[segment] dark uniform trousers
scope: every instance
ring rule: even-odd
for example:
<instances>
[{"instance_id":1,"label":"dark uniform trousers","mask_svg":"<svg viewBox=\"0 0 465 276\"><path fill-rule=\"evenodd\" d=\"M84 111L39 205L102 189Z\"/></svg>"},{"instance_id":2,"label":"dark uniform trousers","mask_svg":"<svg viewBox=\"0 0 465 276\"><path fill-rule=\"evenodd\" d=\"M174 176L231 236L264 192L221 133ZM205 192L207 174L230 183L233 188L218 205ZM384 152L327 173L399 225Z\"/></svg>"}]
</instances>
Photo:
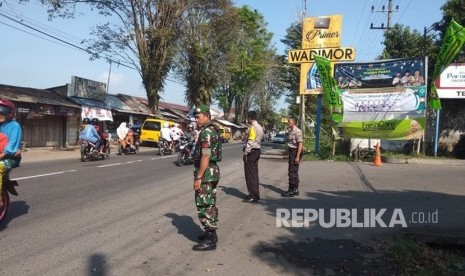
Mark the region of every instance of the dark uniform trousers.
<instances>
[{"instance_id":1,"label":"dark uniform trousers","mask_svg":"<svg viewBox=\"0 0 465 276\"><path fill-rule=\"evenodd\" d=\"M250 197L254 199L260 199L259 188L259 179L258 162L260 158L260 149L252 149L250 153L246 156L244 156L244 167L246 183L248 192Z\"/></svg>"},{"instance_id":2,"label":"dark uniform trousers","mask_svg":"<svg viewBox=\"0 0 465 276\"><path fill-rule=\"evenodd\" d=\"M289 148L289 164L288 168L289 184L289 190L294 190L298 189L299 185L299 177L298 173L299 169L299 164L295 164L295 159L297 155L297 148Z\"/></svg>"}]
</instances>

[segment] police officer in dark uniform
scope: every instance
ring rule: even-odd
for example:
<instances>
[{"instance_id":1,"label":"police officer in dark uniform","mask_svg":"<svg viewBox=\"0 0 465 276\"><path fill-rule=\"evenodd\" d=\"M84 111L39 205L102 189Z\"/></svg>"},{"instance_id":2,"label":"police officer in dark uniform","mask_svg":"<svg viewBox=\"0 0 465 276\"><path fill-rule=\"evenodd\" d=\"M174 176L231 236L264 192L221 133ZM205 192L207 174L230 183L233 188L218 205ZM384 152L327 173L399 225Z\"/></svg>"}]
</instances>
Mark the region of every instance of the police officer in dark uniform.
<instances>
[{"instance_id":1,"label":"police officer in dark uniform","mask_svg":"<svg viewBox=\"0 0 465 276\"><path fill-rule=\"evenodd\" d=\"M288 138L289 156L288 165L289 187L287 192L281 194L281 196L286 197L293 197L299 195L299 177L298 172L302 154L303 144L303 139L301 130L296 126L296 117L288 117L288 125L289 129Z\"/></svg>"},{"instance_id":2,"label":"police officer in dark uniform","mask_svg":"<svg viewBox=\"0 0 465 276\"><path fill-rule=\"evenodd\" d=\"M193 247L193 251L198 251L215 250L218 239L216 234L218 218L218 210L216 206L216 193L217 187L220 177L220 171L217 162L221 157L219 156L220 144L220 136L217 129L210 120L211 117L209 105L202 105L195 109L194 113L197 123L200 127L200 131L195 148L194 155L194 179L195 203L197 208L199 220L205 230L205 234L198 238L201 242Z\"/></svg>"}]
</instances>

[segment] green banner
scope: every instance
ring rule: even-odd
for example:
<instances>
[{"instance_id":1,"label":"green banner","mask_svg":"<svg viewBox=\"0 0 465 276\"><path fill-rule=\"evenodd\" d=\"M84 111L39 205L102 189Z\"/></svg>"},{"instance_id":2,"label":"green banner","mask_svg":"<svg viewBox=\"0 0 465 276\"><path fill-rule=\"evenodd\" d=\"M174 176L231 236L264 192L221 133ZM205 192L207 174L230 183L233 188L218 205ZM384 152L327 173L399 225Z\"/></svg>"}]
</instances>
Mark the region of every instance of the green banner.
<instances>
[{"instance_id":1,"label":"green banner","mask_svg":"<svg viewBox=\"0 0 465 276\"><path fill-rule=\"evenodd\" d=\"M441 104L437 92L435 81L440 75L448 66L459 52L462 48L465 42L465 28L460 25L452 19L452 20L446 31L438 56L435 66L432 78L432 83L428 102L429 106L435 110L441 110Z\"/></svg>"},{"instance_id":2,"label":"green banner","mask_svg":"<svg viewBox=\"0 0 465 276\"><path fill-rule=\"evenodd\" d=\"M315 65L316 63L319 75L323 88L324 92L325 100L328 106L332 121L339 123L342 121L342 110L343 106L342 102L340 98L339 91L337 84L331 73L332 69L331 63L329 59L314 54Z\"/></svg>"},{"instance_id":3,"label":"green banner","mask_svg":"<svg viewBox=\"0 0 465 276\"><path fill-rule=\"evenodd\" d=\"M342 123L341 126L344 130L344 135L347 137L362 138L369 138L389 140L421 139L423 134L426 121L425 117L413 119L387 120L360 122L352 122Z\"/></svg>"}]
</instances>

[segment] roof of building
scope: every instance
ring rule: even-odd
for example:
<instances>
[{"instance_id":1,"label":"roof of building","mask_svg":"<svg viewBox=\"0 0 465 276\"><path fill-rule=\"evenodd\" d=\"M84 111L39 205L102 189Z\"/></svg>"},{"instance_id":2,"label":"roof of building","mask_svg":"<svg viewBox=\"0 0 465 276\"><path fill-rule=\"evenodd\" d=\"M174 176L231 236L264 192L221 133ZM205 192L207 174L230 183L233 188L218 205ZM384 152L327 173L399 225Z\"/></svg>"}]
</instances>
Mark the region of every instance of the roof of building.
<instances>
[{"instance_id":1,"label":"roof of building","mask_svg":"<svg viewBox=\"0 0 465 276\"><path fill-rule=\"evenodd\" d=\"M190 110L191 109L187 106L182 105L178 104L169 103L160 101L159 104L159 108L162 109L169 109L181 111L188 113Z\"/></svg>"},{"instance_id":2,"label":"roof of building","mask_svg":"<svg viewBox=\"0 0 465 276\"><path fill-rule=\"evenodd\" d=\"M106 103L109 109L115 110L115 111L123 113L136 114L149 115L146 113L142 112L139 110L135 110L128 105L120 99L117 95L107 94L106 97Z\"/></svg>"},{"instance_id":3,"label":"roof of building","mask_svg":"<svg viewBox=\"0 0 465 276\"><path fill-rule=\"evenodd\" d=\"M12 101L19 102L38 104L42 104L59 106L63 106L73 108L80 108L80 106L76 104L64 97L52 91L25 87L21 87L5 85L0 84L0 95Z\"/></svg>"},{"instance_id":4,"label":"roof of building","mask_svg":"<svg viewBox=\"0 0 465 276\"><path fill-rule=\"evenodd\" d=\"M139 97L122 94L117 94L116 96L125 104L130 107L133 112L135 112L152 116L155 116L152 111L148 106L147 103L147 99L146 99Z\"/></svg>"},{"instance_id":5,"label":"roof of building","mask_svg":"<svg viewBox=\"0 0 465 276\"><path fill-rule=\"evenodd\" d=\"M237 125L229 121L220 119L213 119L219 122L221 124L227 126L231 126L237 128L247 128L247 126L241 125Z\"/></svg>"}]
</instances>

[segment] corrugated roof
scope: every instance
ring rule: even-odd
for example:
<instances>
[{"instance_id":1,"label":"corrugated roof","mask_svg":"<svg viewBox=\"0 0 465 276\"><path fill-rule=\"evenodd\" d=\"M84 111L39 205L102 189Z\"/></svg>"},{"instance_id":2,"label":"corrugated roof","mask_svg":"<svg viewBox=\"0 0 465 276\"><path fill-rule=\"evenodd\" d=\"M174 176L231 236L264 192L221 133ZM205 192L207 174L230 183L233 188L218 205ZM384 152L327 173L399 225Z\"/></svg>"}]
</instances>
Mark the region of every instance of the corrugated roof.
<instances>
[{"instance_id":1,"label":"corrugated roof","mask_svg":"<svg viewBox=\"0 0 465 276\"><path fill-rule=\"evenodd\" d=\"M226 126L232 126L236 128L247 128L247 126L243 127L245 126L237 125L229 121L220 119L213 119L215 120L222 124Z\"/></svg>"},{"instance_id":2,"label":"corrugated roof","mask_svg":"<svg viewBox=\"0 0 465 276\"><path fill-rule=\"evenodd\" d=\"M124 113L137 114L146 115L148 114L139 111L132 108L120 99L117 95L107 94L106 97L108 109L109 108L113 110Z\"/></svg>"},{"instance_id":3,"label":"corrugated roof","mask_svg":"<svg viewBox=\"0 0 465 276\"><path fill-rule=\"evenodd\" d=\"M188 113L190 110L191 109L187 106L176 104L164 102L160 101L159 104L159 108L168 109L177 110L182 111Z\"/></svg>"},{"instance_id":4,"label":"corrugated roof","mask_svg":"<svg viewBox=\"0 0 465 276\"><path fill-rule=\"evenodd\" d=\"M69 97L69 98L78 104L82 106L96 107L104 109L107 109L104 102L93 100L85 98L76 97L74 96Z\"/></svg>"},{"instance_id":5,"label":"corrugated roof","mask_svg":"<svg viewBox=\"0 0 465 276\"><path fill-rule=\"evenodd\" d=\"M142 99L144 99L138 97L122 94L117 94L116 96L124 103L130 107L133 111L143 114L154 116L152 111Z\"/></svg>"},{"instance_id":6,"label":"corrugated roof","mask_svg":"<svg viewBox=\"0 0 465 276\"><path fill-rule=\"evenodd\" d=\"M55 92L47 90L24 87L11 86L0 84L0 96L4 97L12 101L19 102L39 104L45 104L49 105L62 106L74 108L80 108L80 106L76 104L64 97Z\"/></svg>"}]
</instances>

